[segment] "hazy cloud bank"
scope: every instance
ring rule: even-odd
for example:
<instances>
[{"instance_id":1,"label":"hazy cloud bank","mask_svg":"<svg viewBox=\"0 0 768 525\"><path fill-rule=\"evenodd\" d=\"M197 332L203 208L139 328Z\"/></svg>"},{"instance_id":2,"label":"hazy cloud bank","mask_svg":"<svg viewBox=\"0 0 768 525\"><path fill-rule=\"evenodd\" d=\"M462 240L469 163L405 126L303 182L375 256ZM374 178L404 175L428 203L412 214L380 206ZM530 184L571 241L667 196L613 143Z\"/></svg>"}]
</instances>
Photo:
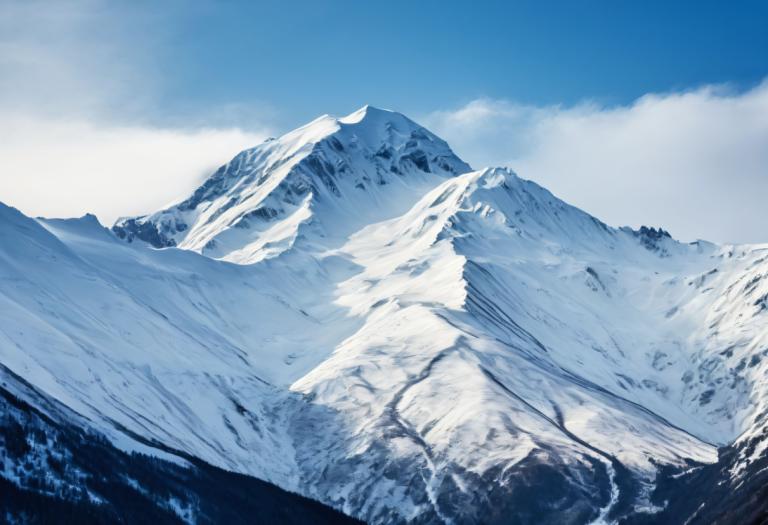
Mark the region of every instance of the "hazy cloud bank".
<instances>
[{"instance_id":1,"label":"hazy cloud bank","mask_svg":"<svg viewBox=\"0 0 768 525\"><path fill-rule=\"evenodd\" d=\"M162 60L165 30L172 26L160 11L143 10L126 3L95 0L27 1L0 0L0 200L31 215L76 216L92 211L107 225L120 215L147 213L190 192L205 176L242 149L258 144L269 134L268 127L252 118L246 130L229 125L211 126L210 122L231 120L227 114L223 119L210 118L217 113L231 113L233 108L208 108L171 123L165 120L156 106L156 95L163 87Z\"/></svg>"},{"instance_id":2,"label":"hazy cloud bank","mask_svg":"<svg viewBox=\"0 0 768 525\"><path fill-rule=\"evenodd\" d=\"M706 87L689 92L647 95L629 106L607 107L586 103L573 107L532 107L501 100L480 99L454 110L436 112L426 116L423 122L451 143L456 151L474 166L506 165L516 170L520 176L534 180L559 196L614 225L632 225L651 224L668 228L676 237L688 240L703 238L725 242L768 242L768 81L745 92L735 92L725 87Z\"/></svg>"}]
</instances>

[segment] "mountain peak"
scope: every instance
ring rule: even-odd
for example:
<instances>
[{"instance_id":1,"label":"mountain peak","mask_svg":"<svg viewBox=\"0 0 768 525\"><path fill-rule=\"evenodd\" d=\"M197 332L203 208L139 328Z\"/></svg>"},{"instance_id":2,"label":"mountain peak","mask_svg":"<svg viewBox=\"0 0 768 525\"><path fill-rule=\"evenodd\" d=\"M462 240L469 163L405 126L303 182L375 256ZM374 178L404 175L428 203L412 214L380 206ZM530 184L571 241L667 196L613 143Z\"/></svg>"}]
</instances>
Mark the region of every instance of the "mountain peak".
<instances>
[{"instance_id":1,"label":"mountain peak","mask_svg":"<svg viewBox=\"0 0 768 525\"><path fill-rule=\"evenodd\" d=\"M447 147L444 141L422 126L402 114L392 110L382 109L367 105L350 114L336 120L339 129L333 135L347 135L353 142L363 140L369 147L378 148L383 145L395 148L407 147L408 143L414 139L425 139L430 142Z\"/></svg>"},{"instance_id":2,"label":"mountain peak","mask_svg":"<svg viewBox=\"0 0 768 525\"><path fill-rule=\"evenodd\" d=\"M378 108L370 105L366 105L344 117L338 119L339 123L348 125L355 124L379 122L389 120L407 120L417 126L419 125L414 123L404 115L398 112L391 110Z\"/></svg>"},{"instance_id":3,"label":"mountain peak","mask_svg":"<svg viewBox=\"0 0 768 525\"><path fill-rule=\"evenodd\" d=\"M200 252L209 256L242 263L250 263L277 255L290 248L307 228L319 229L315 238L338 236L362 220L385 220L417 201L417 192L435 187L446 179L471 171L470 167L454 154L446 142L402 114L369 106L365 106L345 117L339 118L325 115L278 138L241 152L207 179L190 197L176 205L143 217L122 219L112 228L119 237L128 240L141 239L157 247L175 246Z\"/></svg>"},{"instance_id":4,"label":"mountain peak","mask_svg":"<svg viewBox=\"0 0 768 525\"><path fill-rule=\"evenodd\" d=\"M313 144L341 133L352 133L358 136L364 136L369 139L386 141L388 137L388 131L394 129L403 134L410 133L416 130L427 130L401 113L385 109L381 109L370 105L366 105L343 117L337 117L329 114L325 114L313 120L307 124L287 133L275 140L278 142L298 144Z\"/></svg>"},{"instance_id":5,"label":"mountain peak","mask_svg":"<svg viewBox=\"0 0 768 525\"><path fill-rule=\"evenodd\" d=\"M354 124L359 123L368 118L374 118L391 115L399 115L401 114L388 110L380 109L367 104L346 116L339 119L339 121L345 124Z\"/></svg>"}]
</instances>

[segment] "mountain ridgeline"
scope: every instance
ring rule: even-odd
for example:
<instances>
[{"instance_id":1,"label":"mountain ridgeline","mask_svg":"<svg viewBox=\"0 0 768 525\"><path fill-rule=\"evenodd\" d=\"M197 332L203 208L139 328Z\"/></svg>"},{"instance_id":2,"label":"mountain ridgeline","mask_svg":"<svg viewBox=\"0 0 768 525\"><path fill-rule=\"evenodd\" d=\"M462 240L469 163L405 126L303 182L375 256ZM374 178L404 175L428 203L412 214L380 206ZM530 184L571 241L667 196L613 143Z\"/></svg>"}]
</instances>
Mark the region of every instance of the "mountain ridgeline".
<instances>
[{"instance_id":1,"label":"mountain ridgeline","mask_svg":"<svg viewBox=\"0 0 768 525\"><path fill-rule=\"evenodd\" d=\"M238 154L180 202L145 216L122 218L108 230L90 215L77 219L34 219L0 204L0 363L3 367L0 440L4 449L0 509L12 522L55 522L48 508L73 522L146 521L201 523L319 523L358 519L370 523L575 523L759 523L768 517L764 490L768 443L768 245L719 245L703 241L682 244L661 228L613 228L506 168L471 169L443 140L401 114L367 106L343 118L327 116Z\"/></svg>"}]
</instances>

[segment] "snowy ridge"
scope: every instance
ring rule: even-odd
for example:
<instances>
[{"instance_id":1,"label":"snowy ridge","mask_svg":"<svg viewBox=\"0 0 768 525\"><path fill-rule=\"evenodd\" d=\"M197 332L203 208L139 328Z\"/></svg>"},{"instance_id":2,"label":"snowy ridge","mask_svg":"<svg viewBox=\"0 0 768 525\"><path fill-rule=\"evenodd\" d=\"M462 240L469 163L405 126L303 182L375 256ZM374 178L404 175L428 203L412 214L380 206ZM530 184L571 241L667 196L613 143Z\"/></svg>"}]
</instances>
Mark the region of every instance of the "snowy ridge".
<instances>
[{"instance_id":1,"label":"snowy ridge","mask_svg":"<svg viewBox=\"0 0 768 525\"><path fill-rule=\"evenodd\" d=\"M242 152L212 175L190 198L171 208L146 217L120 220L114 229L120 237L141 237L157 246L176 246L243 264L254 262L281 253L295 242L303 226L312 226L313 242L325 237L341 237L354 227L379 220L391 214L390 207L403 207L408 194L417 195L437 179L468 171L470 167L456 157L445 142L401 115L369 107L364 108L342 119L325 116L280 138ZM395 185L398 191L383 186Z\"/></svg>"},{"instance_id":2,"label":"snowy ridge","mask_svg":"<svg viewBox=\"0 0 768 525\"><path fill-rule=\"evenodd\" d=\"M443 141L400 114L366 107L345 118L322 117L304 127L239 154L210 177L191 197L155 214L119 221L110 232L91 216L68 220L29 219L10 207L0 207L0 363L90 421L122 447L131 448L137 435L228 469L269 480L372 522L503 522L512 516L541 523L606 522L660 510L651 498L660 470L716 461L718 446L763 435L768 404L765 380L768 355L768 246L718 246L704 241L682 245L662 230L613 228L506 169L470 170ZM762 446L745 447L735 478L766 451Z\"/></svg>"}]
</instances>

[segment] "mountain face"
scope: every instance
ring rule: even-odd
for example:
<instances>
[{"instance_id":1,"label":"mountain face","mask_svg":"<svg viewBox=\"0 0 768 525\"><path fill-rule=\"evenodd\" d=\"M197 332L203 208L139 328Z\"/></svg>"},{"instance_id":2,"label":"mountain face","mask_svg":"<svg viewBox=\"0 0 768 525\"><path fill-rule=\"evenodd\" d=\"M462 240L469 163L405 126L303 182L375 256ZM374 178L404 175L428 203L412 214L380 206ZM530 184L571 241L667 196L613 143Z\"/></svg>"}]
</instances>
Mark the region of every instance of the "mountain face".
<instances>
[{"instance_id":1,"label":"mountain face","mask_svg":"<svg viewBox=\"0 0 768 525\"><path fill-rule=\"evenodd\" d=\"M342 240L365 225L391 217L394 210L405 211L413 197L441 180L470 170L469 166L459 159L442 140L403 116L369 107L364 108L342 119L324 116L280 138L242 152L212 175L192 196L176 205L148 216L121 220L112 228L117 235L130 241L136 238L146 241L157 247L176 246L216 258L244 264L279 255L302 238L314 242L327 237Z\"/></svg>"},{"instance_id":2,"label":"mountain face","mask_svg":"<svg viewBox=\"0 0 768 525\"><path fill-rule=\"evenodd\" d=\"M705 523L766 515L765 498L754 497L765 475L768 337L768 245L682 244L660 228L614 229L506 169L471 170L442 140L400 114L368 107L343 118L323 117L295 131L240 153L182 202L147 216L121 219L109 231L91 215L78 219L32 219L7 206L0 209L0 363L28 386L13 395L39 410L39 398L66 407L67 425L97 433L114 450L155 455L168 462L191 461L268 482L372 523ZM182 521L200 521L199 508L166 506ZM12 460L6 458L4 478L14 484Z\"/></svg>"},{"instance_id":3,"label":"mountain face","mask_svg":"<svg viewBox=\"0 0 768 525\"><path fill-rule=\"evenodd\" d=\"M289 493L263 481L218 469L177 451L173 461L141 454L129 454L117 448L98 434L88 429L88 423L55 401L42 396L21 379L7 370L0 369L3 385L0 389L0 433L4 454L4 475L0 480L0 509L4 522L39 523L138 523L179 524L192 521L199 523L321 523L326 524L361 523L314 501Z\"/></svg>"}]
</instances>

